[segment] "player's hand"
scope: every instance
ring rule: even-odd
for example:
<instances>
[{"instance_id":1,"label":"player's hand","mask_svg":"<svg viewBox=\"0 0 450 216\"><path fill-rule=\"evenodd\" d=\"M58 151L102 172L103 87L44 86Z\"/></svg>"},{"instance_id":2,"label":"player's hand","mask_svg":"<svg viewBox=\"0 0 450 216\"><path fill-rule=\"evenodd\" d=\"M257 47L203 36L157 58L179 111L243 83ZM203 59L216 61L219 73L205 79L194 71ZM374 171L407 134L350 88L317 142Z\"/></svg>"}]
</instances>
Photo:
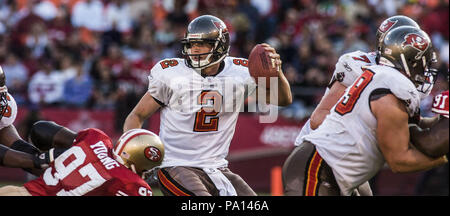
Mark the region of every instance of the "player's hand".
<instances>
[{"instance_id":1,"label":"player's hand","mask_svg":"<svg viewBox=\"0 0 450 216\"><path fill-rule=\"evenodd\" d=\"M271 63L273 68L277 68L278 75L280 76L282 61L280 58L280 55L276 52L275 48L272 47L268 44L264 43L260 44L265 48L266 51L270 52L269 55L269 56L272 60Z\"/></svg>"},{"instance_id":2,"label":"player's hand","mask_svg":"<svg viewBox=\"0 0 450 216\"><path fill-rule=\"evenodd\" d=\"M52 162L60 155L65 151L68 150L65 148L53 148L46 152L43 152L35 156L34 160L34 164L35 168L42 169L44 169L48 167L51 162Z\"/></svg>"},{"instance_id":3,"label":"player's hand","mask_svg":"<svg viewBox=\"0 0 450 216\"><path fill-rule=\"evenodd\" d=\"M48 168L51 161L51 157L49 153L50 152L44 152L37 155L33 158L34 166L35 168L40 169L44 169Z\"/></svg>"}]
</instances>

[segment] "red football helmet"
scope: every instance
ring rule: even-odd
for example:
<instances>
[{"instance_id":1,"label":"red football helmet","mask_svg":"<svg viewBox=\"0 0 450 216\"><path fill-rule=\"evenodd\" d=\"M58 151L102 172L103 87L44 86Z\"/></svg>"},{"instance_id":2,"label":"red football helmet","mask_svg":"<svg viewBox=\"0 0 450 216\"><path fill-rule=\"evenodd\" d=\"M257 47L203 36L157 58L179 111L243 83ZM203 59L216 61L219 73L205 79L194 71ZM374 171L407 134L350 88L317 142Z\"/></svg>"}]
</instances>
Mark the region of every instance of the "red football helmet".
<instances>
[{"instance_id":1,"label":"red football helmet","mask_svg":"<svg viewBox=\"0 0 450 216\"><path fill-rule=\"evenodd\" d=\"M164 157L164 146L158 135L154 134L154 133L144 129L133 129L124 133L119 139L116 144L113 151L115 159L124 165L133 170L137 174L142 176L144 173L161 164Z\"/></svg>"}]
</instances>

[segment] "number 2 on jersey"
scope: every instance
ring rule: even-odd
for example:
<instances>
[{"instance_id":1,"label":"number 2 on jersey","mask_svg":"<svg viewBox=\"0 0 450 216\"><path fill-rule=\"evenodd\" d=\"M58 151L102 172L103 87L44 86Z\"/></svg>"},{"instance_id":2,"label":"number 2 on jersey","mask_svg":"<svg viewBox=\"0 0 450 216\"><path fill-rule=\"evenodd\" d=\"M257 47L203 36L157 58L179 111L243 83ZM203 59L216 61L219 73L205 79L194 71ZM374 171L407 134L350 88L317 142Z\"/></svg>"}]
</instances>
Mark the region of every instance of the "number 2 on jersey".
<instances>
[{"instance_id":1,"label":"number 2 on jersey","mask_svg":"<svg viewBox=\"0 0 450 216\"><path fill-rule=\"evenodd\" d=\"M216 116L219 114L222 104L222 96L219 92L215 91L202 91L200 95L199 95L197 99L197 103L203 107L196 114L194 126L193 131L198 132L218 131L219 117Z\"/></svg>"},{"instance_id":2,"label":"number 2 on jersey","mask_svg":"<svg viewBox=\"0 0 450 216\"><path fill-rule=\"evenodd\" d=\"M348 93L343 96L340 100L336 106L335 110L338 114L343 115L350 113L353 109L360 96L362 92L366 87L372 80L375 73L369 70L365 70L363 74L358 78L348 91Z\"/></svg>"}]
</instances>

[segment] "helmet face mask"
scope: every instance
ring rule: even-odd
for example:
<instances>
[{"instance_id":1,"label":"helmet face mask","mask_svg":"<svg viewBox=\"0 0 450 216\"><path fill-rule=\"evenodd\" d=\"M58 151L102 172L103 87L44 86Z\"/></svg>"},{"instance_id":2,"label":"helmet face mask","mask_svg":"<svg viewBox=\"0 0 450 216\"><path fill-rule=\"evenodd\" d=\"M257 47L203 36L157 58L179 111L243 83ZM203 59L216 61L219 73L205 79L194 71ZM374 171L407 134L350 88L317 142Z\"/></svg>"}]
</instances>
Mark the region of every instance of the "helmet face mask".
<instances>
[{"instance_id":1,"label":"helmet face mask","mask_svg":"<svg viewBox=\"0 0 450 216\"><path fill-rule=\"evenodd\" d=\"M385 37L381 45L380 56L380 64L382 64L393 67L405 73L406 76L415 84L419 91L424 91L423 93L427 92L434 83L436 79L436 70L430 66L436 61L436 56L433 50L431 41L428 35L423 31L414 27L408 26L403 26L391 30Z\"/></svg>"},{"instance_id":2,"label":"helmet face mask","mask_svg":"<svg viewBox=\"0 0 450 216\"><path fill-rule=\"evenodd\" d=\"M184 45L183 51L183 55L185 55L189 58L190 64L191 64L193 68L200 68L204 67L209 66L210 63L212 63L212 57L214 53L214 49L212 48L216 47L217 42L213 41L203 40L188 40ZM206 47L210 47L208 51L206 52L196 54L192 52L192 51L194 44L199 44L198 46Z\"/></svg>"},{"instance_id":3,"label":"helmet face mask","mask_svg":"<svg viewBox=\"0 0 450 216\"><path fill-rule=\"evenodd\" d=\"M7 95L6 78L6 77L0 65L0 120L2 119L4 115L7 111L8 105Z\"/></svg>"},{"instance_id":4,"label":"helmet face mask","mask_svg":"<svg viewBox=\"0 0 450 216\"><path fill-rule=\"evenodd\" d=\"M427 96L431 91L437 79L438 70L437 69L433 67L433 63L436 63L437 61L436 53L434 52L433 51L431 61L429 61L425 67L424 74L423 76L417 76L416 79L416 83L418 86L417 88L419 92L423 93Z\"/></svg>"},{"instance_id":5,"label":"helmet face mask","mask_svg":"<svg viewBox=\"0 0 450 216\"><path fill-rule=\"evenodd\" d=\"M181 40L182 46L183 44L182 54L185 58L185 62L187 66L196 69L202 69L219 63L228 55L230 47L230 40L227 28L224 22L216 17L208 15L204 15L196 18L189 25L185 37ZM209 52L194 54L191 49L194 43L209 44L213 47Z\"/></svg>"},{"instance_id":6,"label":"helmet face mask","mask_svg":"<svg viewBox=\"0 0 450 216\"><path fill-rule=\"evenodd\" d=\"M1 120L7 111L8 106L7 93L5 92L1 92L0 95L0 120Z\"/></svg>"},{"instance_id":7,"label":"helmet face mask","mask_svg":"<svg viewBox=\"0 0 450 216\"><path fill-rule=\"evenodd\" d=\"M146 174L146 172L161 164L164 157L164 146L162 142L157 135L147 130L141 129L133 129L124 133L118 140L113 152L114 158L119 162L127 167L142 177Z\"/></svg>"}]
</instances>

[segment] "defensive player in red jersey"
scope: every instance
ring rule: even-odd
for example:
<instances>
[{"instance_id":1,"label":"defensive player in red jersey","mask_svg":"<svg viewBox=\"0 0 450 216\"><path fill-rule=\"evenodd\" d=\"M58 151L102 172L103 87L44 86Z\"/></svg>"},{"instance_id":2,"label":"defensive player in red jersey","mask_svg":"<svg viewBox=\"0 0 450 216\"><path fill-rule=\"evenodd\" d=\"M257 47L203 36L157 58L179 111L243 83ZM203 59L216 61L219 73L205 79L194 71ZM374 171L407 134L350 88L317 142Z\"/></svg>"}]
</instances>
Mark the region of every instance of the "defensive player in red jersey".
<instances>
[{"instance_id":1,"label":"defensive player in red jersey","mask_svg":"<svg viewBox=\"0 0 450 216\"><path fill-rule=\"evenodd\" d=\"M128 131L121 136L114 148L110 138L100 130L92 128L86 129L76 133L53 122L40 121L33 126L31 138L36 146L45 149L52 147L57 150L50 150L47 156L51 159L52 152L61 152L40 177L25 184L21 187L7 186L0 188L0 195L7 195L14 196L21 195L44 196L152 196L151 188L142 178L147 171L160 164L164 155L163 145L158 136L151 132L143 129L136 129Z\"/></svg>"},{"instance_id":2,"label":"defensive player in red jersey","mask_svg":"<svg viewBox=\"0 0 450 216\"><path fill-rule=\"evenodd\" d=\"M439 114L437 117L439 120L433 125L429 128L423 129L416 125L410 126L411 142L422 152L431 157L439 157L443 155L443 154L447 154L448 158L449 144L449 92L448 90L436 96L432 105L432 112Z\"/></svg>"}]
</instances>

